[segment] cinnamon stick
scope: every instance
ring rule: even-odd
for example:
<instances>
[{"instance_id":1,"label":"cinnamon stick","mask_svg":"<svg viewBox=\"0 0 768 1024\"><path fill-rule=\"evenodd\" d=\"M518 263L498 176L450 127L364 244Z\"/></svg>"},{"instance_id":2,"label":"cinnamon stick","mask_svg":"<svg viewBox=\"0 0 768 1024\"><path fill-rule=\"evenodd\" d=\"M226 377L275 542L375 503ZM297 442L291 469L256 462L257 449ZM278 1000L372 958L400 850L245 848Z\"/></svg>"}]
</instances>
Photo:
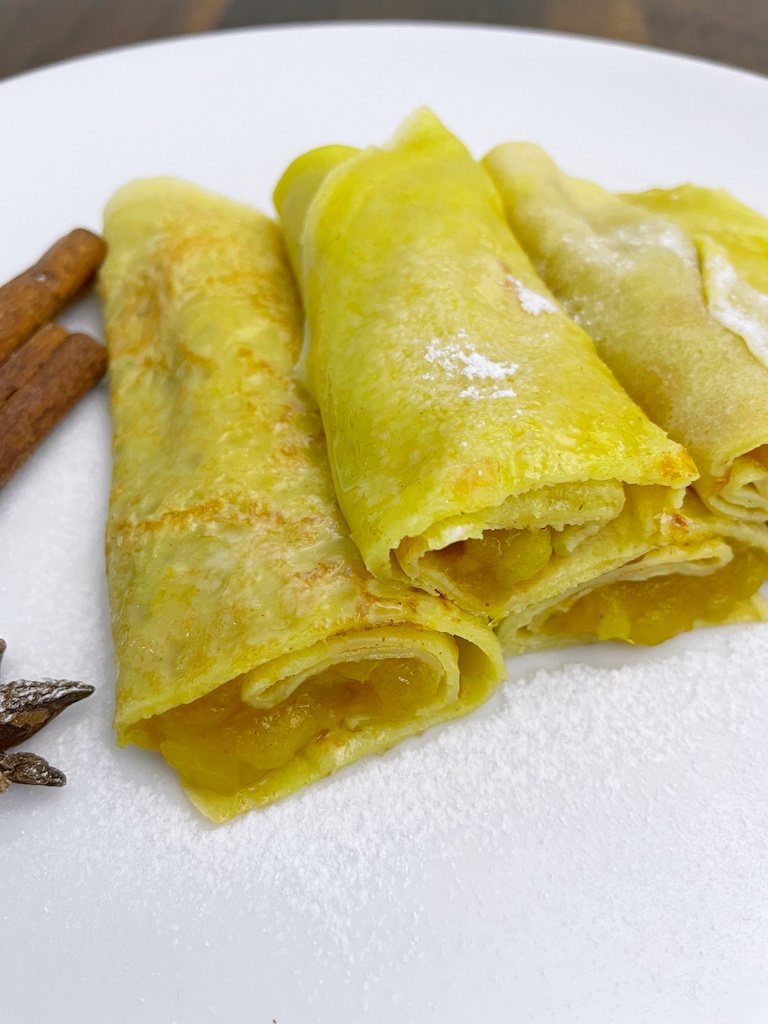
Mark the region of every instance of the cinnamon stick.
<instances>
[{"instance_id":1,"label":"cinnamon stick","mask_svg":"<svg viewBox=\"0 0 768 1024\"><path fill-rule=\"evenodd\" d=\"M51 323L45 326L38 331L0 365L0 406L16 392L23 388L34 376L43 364L68 335L68 331L59 325Z\"/></svg>"},{"instance_id":2,"label":"cinnamon stick","mask_svg":"<svg viewBox=\"0 0 768 1024\"><path fill-rule=\"evenodd\" d=\"M88 335L76 333L67 335L19 390L14 391L0 407L0 488L4 485L62 418L101 378L106 370L107 358L105 347Z\"/></svg>"},{"instance_id":3,"label":"cinnamon stick","mask_svg":"<svg viewBox=\"0 0 768 1024\"><path fill-rule=\"evenodd\" d=\"M106 252L105 244L100 237L83 228L77 228L55 243L36 264L0 288L0 363L26 341L39 327L54 316L77 296L94 276Z\"/></svg>"}]
</instances>

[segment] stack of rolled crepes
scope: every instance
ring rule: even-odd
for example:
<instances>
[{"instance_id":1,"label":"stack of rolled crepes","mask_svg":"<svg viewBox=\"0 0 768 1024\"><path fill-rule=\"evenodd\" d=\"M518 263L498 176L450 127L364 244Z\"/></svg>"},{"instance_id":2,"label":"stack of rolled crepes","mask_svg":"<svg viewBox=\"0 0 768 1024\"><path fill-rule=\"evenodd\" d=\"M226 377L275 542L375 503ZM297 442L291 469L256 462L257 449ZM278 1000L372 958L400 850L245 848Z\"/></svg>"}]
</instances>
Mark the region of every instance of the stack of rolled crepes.
<instances>
[{"instance_id":1,"label":"stack of rolled crepes","mask_svg":"<svg viewBox=\"0 0 768 1024\"><path fill-rule=\"evenodd\" d=\"M621 248L616 261L601 236L569 250L576 225L594 226L543 156L532 172L532 149L498 150L482 165L427 111L418 111L385 148L326 147L303 155L284 173L275 195L306 318L300 359L301 313L279 226L257 212L175 180L136 182L115 195L105 214L109 255L101 276L110 354L115 467L108 531L108 571L119 673L116 722L119 740L162 750L199 808L216 821L275 799L357 758L475 707L491 693L502 675L499 638L507 652L611 638L654 644L694 625L757 620L765 615L758 589L768 572L768 462L762 453L768 410L746 425L741 402L759 404L768 376L747 343L715 313L765 301L757 276L766 269L738 231L750 211L718 199L731 216L726 230L708 205L696 227L648 228L671 198L655 193L624 200L598 193L637 219L640 242L607 214L604 233ZM671 269L641 266L627 298L600 267L627 264L656 239L680 260L679 293L670 306ZM693 296L693 241L713 259L708 284ZM713 335L711 363L697 364L694 335L705 323ZM716 261L725 259L735 274L751 259L753 276L728 284ZM696 202L679 202L679 221L693 216ZM653 318L679 333L653 334Z\"/></svg>"},{"instance_id":2,"label":"stack of rolled crepes","mask_svg":"<svg viewBox=\"0 0 768 1024\"><path fill-rule=\"evenodd\" d=\"M692 485L699 498L694 507L710 510L713 529L728 542L722 566L703 581L703 599L726 607L729 601L747 597L768 574L768 309L768 222L723 192L691 187L622 197L609 194L595 184L566 176L541 149L529 143L498 146L483 161L502 195L510 225L558 300L595 341L599 354L642 409L692 454L700 475ZM671 609L671 623L679 627L681 616L700 607L698 595L690 594L688 609ZM763 615L762 599L756 594L752 605Z\"/></svg>"},{"instance_id":3,"label":"stack of rolled crepes","mask_svg":"<svg viewBox=\"0 0 768 1024\"><path fill-rule=\"evenodd\" d=\"M385 149L324 148L301 156L286 172L275 193L305 303L307 323L301 373L322 411L338 500L369 570L381 578L403 579L493 620L508 652L609 637L652 644L698 624L757 619L764 613L758 588L768 570L763 527L709 510L687 486L699 475L688 454L660 428L687 442L651 404L635 405L600 358L592 342L545 286L506 224L501 199L488 174L429 111L418 111ZM695 385L718 392L707 363ZM556 224L549 234L560 239L566 228Z\"/></svg>"}]
</instances>

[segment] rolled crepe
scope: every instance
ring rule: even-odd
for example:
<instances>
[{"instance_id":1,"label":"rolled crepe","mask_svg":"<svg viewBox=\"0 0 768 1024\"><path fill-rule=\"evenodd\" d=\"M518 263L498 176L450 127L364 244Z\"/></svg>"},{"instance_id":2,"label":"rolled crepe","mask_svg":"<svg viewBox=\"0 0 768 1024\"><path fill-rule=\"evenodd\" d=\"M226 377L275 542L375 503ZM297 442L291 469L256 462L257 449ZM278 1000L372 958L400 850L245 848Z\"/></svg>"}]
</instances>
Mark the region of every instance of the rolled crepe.
<instances>
[{"instance_id":1,"label":"rolled crepe","mask_svg":"<svg viewBox=\"0 0 768 1024\"><path fill-rule=\"evenodd\" d=\"M728 252L729 240L715 234L698 239L698 247L686 229L692 226L690 195L681 204L681 217L660 216L653 201L633 203L608 193L597 185L566 176L541 149L525 142L499 146L484 161L504 200L510 224L552 291L595 341L600 354L638 404L675 439L687 447L701 474L694 486L710 509L741 520L764 523L768 518L768 307L737 275ZM711 194L706 208L698 213L702 220L722 218L724 209L743 223L745 210ZM667 215L676 202L662 204Z\"/></svg>"},{"instance_id":2,"label":"rolled crepe","mask_svg":"<svg viewBox=\"0 0 768 1024\"><path fill-rule=\"evenodd\" d=\"M300 309L278 226L260 213L177 180L161 179L132 183L115 194L104 215L109 254L101 274L109 352L114 445L114 473L107 534L107 565L118 673L115 726L120 744L134 743L162 751L198 808L215 822L269 803L359 758L476 707L489 695L504 673L498 642L488 627L440 599L374 579L365 569L335 501L319 414L292 375L300 341Z\"/></svg>"},{"instance_id":3,"label":"rolled crepe","mask_svg":"<svg viewBox=\"0 0 768 1024\"><path fill-rule=\"evenodd\" d=\"M368 568L381 579L403 579L497 621L514 614L509 650L525 647L565 594L584 593L600 585L602 577L640 570L625 563L655 557L667 543L665 519L679 511L686 485L696 474L689 457L637 408L597 356L589 338L564 313L538 277L506 225L500 200L488 177L463 146L426 110L410 117L389 146L359 151L336 145L305 154L287 169L274 194L304 296L307 324L300 371L322 412L338 499ZM694 566L711 558L693 539L677 556Z\"/></svg>"}]
</instances>

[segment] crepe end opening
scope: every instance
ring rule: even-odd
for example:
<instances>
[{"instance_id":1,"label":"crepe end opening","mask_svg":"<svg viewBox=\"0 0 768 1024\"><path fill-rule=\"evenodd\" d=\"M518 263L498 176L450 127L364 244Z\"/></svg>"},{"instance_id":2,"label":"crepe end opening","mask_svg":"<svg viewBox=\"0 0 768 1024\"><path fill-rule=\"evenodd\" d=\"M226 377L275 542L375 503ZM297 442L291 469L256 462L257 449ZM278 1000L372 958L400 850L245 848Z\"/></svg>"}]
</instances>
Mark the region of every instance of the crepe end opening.
<instances>
[{"instance_id":1,"label":"crepe end opening","mask_svg":"<svg viewBox=\"0 0 768 1024\"><path fill-rule=\"evenodd\" d=\"M756 548L734 545L734 556L730 561L710 573L668 573L639 580L624 580L598 587L579 597L566 609L554 612L532 629L521 630L520 643L525 644L524 632L539 634L534 646L556 646L563 643L615 640L652 647L697 626L761 620L765 611L757 593L768 575L768 553Z\"/></svg>"},{"instance_id":2,"label":"crepe end opening","mask_svg":"<svg viewBox=\"0 0 768 1024\"><path fill-rule=\"evenodd\" d=\"M704 477L694 485L704 502L715 512L748 522L768 522L768 445L762 445L737 457L727 466L717 467L717 475L713 477Z\"/></svg>"},{"instance_id":3,"label":"crepe end opening","mask_svg":"<svg viewBox=\"0 0 768 1024\"><path fill-rule=\"evenodd\" d=\"M406 736L418 734L435 721L461 712L463 699L459 683L471 644L444 633L426 633L429 642L422 651L414 647L381 657L374 651L324 665L318 673L304 674L301 683L271 707L255 707L244 700L242 678L235 679L195 702L178 706L132 727L123 740L160 751L177 773L195 803L211 820L222 821L244 810L269 803L367 753L383 751ZM466 702L473 699L471 683Z\"/></svg>"},{"instance_id":4,"label":"crepe end opening","mask_svg":"<svg viewBox=\"0 0 768 1024\"><path fill-rule=\"evenodd\" d=\"M551 534L548 528L531 530L500 529L487 531L479 538L470 538L457 541L441 549L425 552L420 558L418 567L419 579L473 613L494 617L501 614L519 584L531 579L549 563L553 553Z\"/></svg>"}]
</instances>

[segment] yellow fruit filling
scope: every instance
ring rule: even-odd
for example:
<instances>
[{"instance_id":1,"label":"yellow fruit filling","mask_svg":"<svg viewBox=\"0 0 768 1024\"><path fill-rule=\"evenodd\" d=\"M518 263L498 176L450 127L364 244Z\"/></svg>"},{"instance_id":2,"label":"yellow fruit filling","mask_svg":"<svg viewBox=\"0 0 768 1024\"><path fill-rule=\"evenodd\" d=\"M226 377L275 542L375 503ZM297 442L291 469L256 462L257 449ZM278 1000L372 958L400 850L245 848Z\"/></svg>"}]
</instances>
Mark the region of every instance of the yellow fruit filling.
<instances>
[{"instance_id":1,"label":"yellow fruit filling","mask_svg":"<svg viewBox=\"0 0 768 1024\"><path fill-rule=\"evenodd\" d=\"M239 678L190 704L178 706L142 724L132 740L159 751L179 773L184 786L226 795L267 782L271 773L283 768L294 759L312 760L313 750L347 742L350 735L410 722L420 709L445 700L446 674L438 669L431 658L407 657L378 658L374 656L335 665L303 681L289 696L271 708L256 708L241 699L242 682Z\"/></svg>"},{"instance_id":2,"label":"yellow fruit filling","mask_svg":"<svg viewBox=\"0 0 768 1024\"><path fill-rule=\"evenodd\" d=\"M549 635L563 634L590 640L620 640L643 645L656 645L699 624L715 624L733 620L733 612L739 601L747 601L754 596L768 575L768 554L755 548L736 550L733 560L709 576L677 574L654 577L646 580L617 582L597 589L577 599L568 610L554 614L547 619L542 628Z\"/></svg>"},{"instance_id":3,"label":"yellow fruit filling","mask_svg":"<svg viewBox=\"0 0 768 1024\"><path fill-rule=\"evenodd\" d=\"M536 530L498 530L486 531L481 538L459 541L439 551L427 553L423 559L425 567L439 569L469 601L483 610L489 605L496 607L507 602L518 583L530 579L546 566L553 554L549 528Z\"/></svg>"}]
</instances>

